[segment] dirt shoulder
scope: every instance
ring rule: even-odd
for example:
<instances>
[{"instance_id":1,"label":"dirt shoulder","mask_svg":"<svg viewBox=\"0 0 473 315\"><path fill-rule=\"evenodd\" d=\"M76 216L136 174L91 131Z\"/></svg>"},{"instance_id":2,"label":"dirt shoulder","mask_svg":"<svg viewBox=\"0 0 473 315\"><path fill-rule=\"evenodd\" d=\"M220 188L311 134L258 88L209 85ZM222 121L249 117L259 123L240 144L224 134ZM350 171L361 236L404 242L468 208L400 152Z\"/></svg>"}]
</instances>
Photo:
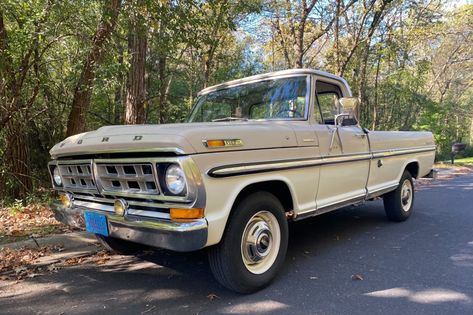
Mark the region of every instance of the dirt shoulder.
<instances>
[{"instance_id":1,"label":"dirt shoulder","mask_svg":"<svg viewBox=\"0 0 473 315\"><path fill-rule=\"evenodd\" d=\"M416 181L416 184L420 187L429 185L438 181L442 181L451 179L459 176L468 174L473 173L473 165L462 165L440 164L435 164L433 169L437 171L437 176L435 179L427 178L421 178Z\"/></svg>"},{"instance_id":2,"label":"dirt shoulder","mask_svg":"<svg viewBox=\"0 0 473 315\"><path fill-rule=\"evenodd\" d=\"M108 259L108 255L97 242L91 234L72 229L56 220L50 208L40 204L24 206L14 206L0 209L0 281L17 281L56 271L59 268L88 263L100 263Z\"/></svg>"}]
</instances>

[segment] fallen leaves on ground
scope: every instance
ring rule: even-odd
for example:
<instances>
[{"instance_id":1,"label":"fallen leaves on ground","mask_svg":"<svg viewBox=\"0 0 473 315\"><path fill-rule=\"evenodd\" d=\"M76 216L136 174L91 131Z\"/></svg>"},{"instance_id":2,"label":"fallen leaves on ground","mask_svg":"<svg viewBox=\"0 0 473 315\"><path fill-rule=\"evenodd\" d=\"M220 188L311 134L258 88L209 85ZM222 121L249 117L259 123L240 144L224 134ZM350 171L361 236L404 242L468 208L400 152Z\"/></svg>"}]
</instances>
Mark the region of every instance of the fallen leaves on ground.
<instances>
[{"instance_id":1,"label":"fallen leaves on ground","mask_svg":"<svg viewBox=\"0 0 473 315\"><path fill-rule=\"evenodd\" d=\"M47 271L52 271L50 266L40 266L35 264L40 258L48 255L61 249L61 246L46 246L32 249L28 248L15 249L5 248L0 248L0 280L19 280L27 278L32 278L41 274Z\"/></svg>"},{"instance_id":2,"label":"fallen leaves on ground","mask_svg":"<svg viewBox=\"0 0 473 315\"><path fill-rule=\"evenodd\" d=\"M111 254L104 250L99 252L86 254L82 256L60 259L46 265L39 263L39 259L52 254L61 252L64 250L62 246L57 245L53 246L48 246L31 249L24 248L18 249L0 248L0 280L21 280L34 277L48 273L57 272L58 269L68 267L87 264L103 265L110 260Z\"/></svg>"},{"instance_id":3,"label":"fallen leaves on ground","mask_svg":"<svg viewBox=\"0 0 473 315\"><path fill-rule=\"evenodd\" d=\"M364 280L363 276L359 274L355 274L351 276L351 279L354 280Z\"/></svg>"},{"instance_id":4,"label":"fallen leaves on ground","mask_svg":"<svg viewBox=\"0 0 473 315\"><path fill-rule=\"evenodd\" d=\"M207 295L207 298L211 301L215 300L216 299L220 299L220 297L213 293L209 293L211 294Z\"/></svg>"},{"instance_id":5,"label":"fallen leaves on ground","mask_svg":"<svg viewBox=\"0 0 473 315\"><path fill-rule=\"evenodd\" d=\"M72 230L70 228L58 222L54 217L53 213L49 207L37 204L33 204L20 209L8 208L0 208L0 244L12 242L24 239L31 236L38 237L54 233L60 233L70 231Z\"/></svg>"},{"instance_id":6,"label":"fallen leaves on ground","mask_svg":"<svg viewBox=\"0 0 473 315\"><path fill-rule=\"evenodd\" d=\"M73 266L85 264L89 264L102 265L109 261L111 257L109 252L104 250L93 254L89 254L82 256L69 258L62 261L57 265L59 265L65 267L69 266Z\"/></svg>"}]
</instances>

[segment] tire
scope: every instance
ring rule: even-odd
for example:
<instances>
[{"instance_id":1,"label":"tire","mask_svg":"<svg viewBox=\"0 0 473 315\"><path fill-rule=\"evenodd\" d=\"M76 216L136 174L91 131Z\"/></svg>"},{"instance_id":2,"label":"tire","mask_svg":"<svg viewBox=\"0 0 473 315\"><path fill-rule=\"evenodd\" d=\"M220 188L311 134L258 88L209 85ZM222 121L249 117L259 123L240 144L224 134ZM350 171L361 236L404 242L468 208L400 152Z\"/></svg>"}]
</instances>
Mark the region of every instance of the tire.
<instances>
[{"instance_id":1,"label":"tire","mask_svg":"<svg viewBox=\"0 0 473 315\"><path fill-rule=\"evenodd\" d=\"M135 255L148 248L147 246L129 241L116 238L108 237L97 234L95 234L96 238L103 247L110 252L122 255Z\"/></svg>"},{"instance_id":2,"label":"tire","mask_svg":"<svg viewBox=\"0 0 473 315\"><path fill-rule=\"evenodd\" d=\"M401 222L407 220L411 215L413 211L414 201L414 185L412 177L410 173L406 170L403 174L399 183L397 189L385 195L383 199L385 211L388 219L397 222Z\"/></svg>"},{"instance_id":3,"label":"tire","mask_svg":"<svg viewBox=\"0 0 473 315\"><path fill-rule=\"evenodd\" d=\"M230 290L240 293L251 293L263 288L269 284L274 279L284 263L287 249L288 237L288 225L284 209L279 200L270 193L261 191L252 194L243 199L234 209L227 224L227 228L220 243L210 248L208 253L211 270L217 281Z\"/></svg>"}]
</instances>

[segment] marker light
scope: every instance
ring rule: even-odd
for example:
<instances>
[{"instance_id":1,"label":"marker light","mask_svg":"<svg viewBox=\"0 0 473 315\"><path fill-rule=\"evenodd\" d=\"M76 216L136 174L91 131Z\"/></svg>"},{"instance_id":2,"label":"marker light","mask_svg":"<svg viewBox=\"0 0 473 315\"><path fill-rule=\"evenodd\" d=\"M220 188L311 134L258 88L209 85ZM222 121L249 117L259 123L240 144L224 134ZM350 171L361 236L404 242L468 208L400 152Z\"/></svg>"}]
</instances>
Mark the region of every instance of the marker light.
<instances>
[{"instance_id":1,"label":"marker light","mask_svg":"<svg viewBox=\"0 0 473 315\"><path fill-rule=\"evenodd\" d=\"M182 208L171 208L170 211L170 216L172 220L186 220L199 219L203 217L204 213L204 209L202 208L180 209Z\"/></svg>"}]
</instances>

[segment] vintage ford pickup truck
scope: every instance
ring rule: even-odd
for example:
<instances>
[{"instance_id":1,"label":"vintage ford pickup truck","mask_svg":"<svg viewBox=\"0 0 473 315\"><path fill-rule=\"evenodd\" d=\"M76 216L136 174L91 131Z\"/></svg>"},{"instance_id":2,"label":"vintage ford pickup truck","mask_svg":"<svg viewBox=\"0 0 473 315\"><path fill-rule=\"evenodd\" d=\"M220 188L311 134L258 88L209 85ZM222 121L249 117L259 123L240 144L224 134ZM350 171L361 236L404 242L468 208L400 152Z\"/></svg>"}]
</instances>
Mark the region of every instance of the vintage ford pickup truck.
<instances>
[{"instance_id":1,"label":"vintage ford pickup truck","mask_svg":"<svg viewBox=\"0 0 473 315\"><path fill-rule=\"evenodd\" d=\"M288 242L288 222L318 215L349 205L382 196L388 220L405 221L413 212L414 196L413 179L425 176L431 171L436 148L431 132L398 132L370 131L360 127L356 118L357 99L353 98L349 86L344 79L322 71L303 69L295 69L254 76L210 87L200 92L186 124L111 126L67 138L50 149L52 160L48 165L54 187L59 193L59 200L51 206L58 220L73 226L83 226L111 250L129 254L144 245L184 252L207 248L211 270L222 285L237 292L248 293L266 286L276 276L284 261Z\"/></svg>"}]
</instances>

